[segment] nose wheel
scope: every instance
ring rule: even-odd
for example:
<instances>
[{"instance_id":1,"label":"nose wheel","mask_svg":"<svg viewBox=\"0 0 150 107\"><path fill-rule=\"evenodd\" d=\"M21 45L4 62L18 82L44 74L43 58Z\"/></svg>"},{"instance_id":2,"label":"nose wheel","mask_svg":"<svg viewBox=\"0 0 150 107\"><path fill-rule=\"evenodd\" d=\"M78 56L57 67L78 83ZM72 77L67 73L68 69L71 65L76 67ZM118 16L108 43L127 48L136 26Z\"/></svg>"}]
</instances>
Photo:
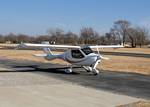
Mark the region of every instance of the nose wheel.
<instances>
[{"instance_id":1,"label":"nose wheel","mask_svg":"<svg viewBox=\"0 0 150 107\"><path fill-rule=\"evenodd\" d=\"M95 69L92 70L93 74L94 75L98 75L99 74L99 70Z\"/></svg>"}]
</instances>

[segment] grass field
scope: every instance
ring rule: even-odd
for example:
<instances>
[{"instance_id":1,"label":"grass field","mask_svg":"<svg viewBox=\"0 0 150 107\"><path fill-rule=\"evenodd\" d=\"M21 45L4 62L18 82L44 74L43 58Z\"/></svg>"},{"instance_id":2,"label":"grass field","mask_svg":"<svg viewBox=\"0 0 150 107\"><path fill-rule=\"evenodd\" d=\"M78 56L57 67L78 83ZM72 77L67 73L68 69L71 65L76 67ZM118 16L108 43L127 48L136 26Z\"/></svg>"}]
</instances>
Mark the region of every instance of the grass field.
<instances>
[{"instance_id":1,"label":"grass field","mask_svg":"<svg viewBox=\"0 0 150 107\"><path fill-rule=\"evenodd\" d=\"M131 72L145 74L150 75L150 58L137 57L123 56L103 55L106 57L108 57L111 59L109 60L103 60L101 64L98 65L98 68L104 70L108 70L118 72ZM45 59L41 58L34 57L33 54L42 53L43 53L42 51L28 50L0 50L0 57L4 57L12 59L26 60L30 60L40 62L50 63L67 64L66 62L60 60L46 61ZM111 52L122 52L137 53L141 53L150 54L150 49L146 48L132 48L134 49L128 48L122 48L120 49L103 49L100 51ZM61 53L59 52L53 52L56 53Z\"/></svg>"},{"instance_id":2,"label":"grass field","mask_svg":"<svg viewBox=\"0 0 150 107\"><path fill-rule=\"evenodd\" d=\"M150 107L150 101L138 101L140 102L136 102L129 104L117 106L118 107Z\"/></svg>"}]
</instances>

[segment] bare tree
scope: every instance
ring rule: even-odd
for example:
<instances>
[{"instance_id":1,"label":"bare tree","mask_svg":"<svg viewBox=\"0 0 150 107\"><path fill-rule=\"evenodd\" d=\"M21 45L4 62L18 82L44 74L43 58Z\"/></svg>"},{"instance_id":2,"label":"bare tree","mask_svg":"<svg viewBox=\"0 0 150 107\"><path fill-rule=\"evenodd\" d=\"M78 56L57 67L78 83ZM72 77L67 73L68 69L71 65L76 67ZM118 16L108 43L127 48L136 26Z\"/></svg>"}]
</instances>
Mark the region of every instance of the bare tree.
<instances>
[{"instance_id":1,"label":"bare tree","mask_svg":"<svg viewBox=\"0 0 150 107\"><path fill-rule=\"evenodd\" d=\"M131 47L136 47L137 39L137 35L138 33L136 29L134 28L128 28L127 33L128 36L131 43Z\"/></svg>"},{"instance_id":2,"label":"bare tree","mask_svg":"<svg viewBox=\"0 0 150 107\"><path fill-rule=\"evenodd\" d=\"M17 35L13 33L9 33L9 34L5 36L5 41L11 41L13 43L17 43L18 41Z\"/></svg>"},{"instance_id":3,"label":"bare tree","mask_svg":"<svg viewBox=\"0 0 150 107\"><path fill-rule=\"evenodd\" d=\"M5 40L4 36L0 34L0 43L4 43L5 41Z\"/></svg>"},{"instance_id":4,"label":"bare tree","mask_svg":"<svg viewBox=\"0 0 150 107\"><path fill-rule=\"evenodd\" d=\"M65 44L69 44L76 45L78 42L78 36L74 33L70 31L69 32L65 34L64 42Z\"/></svg>"},{"instance_id":5,"label":"bare tree","mask_svg":"<svg viewBox=\"0 0 150 107\"><path fill-rule=\"evenodd\" d=\"M122 36L122 38L123 46L125 44L125 40L127 35L127 30L129 27L130 26L130 22L125 20L119 20L115 22L114 23L114 29L118 31Z\"/></svg>"},{"instance_id":6,"label":"bare tree","mask_svg":"<svg viewBox=\"0 0 150 107\"><path fill-rule=\"evenodd\" d=\"M32 41L31 37L30 37L27 35L23 34L19 34L18 36L17 34L17 41L18 39L17 43L26 42L30 42L31 39Z\"/></svg>"},{"instance_id":7,"label":"bare tree","mask_svg":"<svg viewBox=\"0 0 150 107\"><path fill-rule=\"evenodd\" d=\"M49 36L51 37L51 41L56 42L54 43L64 44L64 31L63 30L59 28L57 28L51 29L53 28L50 29L47 31Z\"/></svg>"},{"instance_id":8,"label":"bare tree","mask_svg":"<svg viewBox=\"0 0 150 107\"><path fill-rule=\"evenodd\" d=\"M141 47L143 45L145 45L148 39L147 40L148 34L148 30L146 28L138 27L131 27L127 29L127 33L130 43L131 41L131 46L133 47L137 47L135 46L138 45Z\"/></svg>"},{"instance_id":9,"label":"bare tree","mask_svg":"<svg viewBox=\"0 0 150 107\"><path fill-rule=\"evenodd\" d=\"M39 43L43 42L44 41L49 41L50 43L50 36L46 35L41 35L36 37L36 42Z\"/></svg>"},{"instance_id":10,"label":"bare tree","mask_svg":"<svg viewBox=\"0 0 150 107\"><path fill-rule=\"evenodd\" d=\"M94 31L93 28L89 27L85 27L81 29L80 36L80 40L84 42L84 44L97 44L97 40L99 36L98 32Z\"/></svg>"},{"instance_id":11,"label":"bare tree","mask_svg":"<svg viewBox=\"0 0 150 107\"><path fill-rule=\"evenodd\" d=\"M113 28L111 28L109 33L112 35L113 43L116 44L120 44L121 46L122 42L121 36L120 32L119 32Z\"/></svg>"},{"instance_id":12,"label":"bare tree","mask_svg":"<svg viewBox=\"0 0 150 107\"><path fill-rule=\"evenodd\" d=\"M147 29L143 27L144 28L140 27L138 27L136 28L137 32L137 44L141 46L140 47L143 45L145 45L148 40L148 36L149 34L148 29Z\"/></svg>"},{"instance_id":13,"label":"bare tree","mask_svg":"<svg viewBox=\"0 0 150 107\"><path fill-rule=\"evenodd\" d=\"M113 35L111 31L110 33L106 33L105 36L105 37L107 44L112 45L113 44L117 44L117 42L116 35L114 33Z\"/></svg>"},{"instance_id":14,"label":"bare tree","mask_svg":"<svg viewBox=\"0 0 150 107\"><path fill-rule=\"evenodd\" d=\"M107 45L106 39L105 35L101 36L100 36L98 40L98 44L101 45Z\"/></svg>"}]
</instances>

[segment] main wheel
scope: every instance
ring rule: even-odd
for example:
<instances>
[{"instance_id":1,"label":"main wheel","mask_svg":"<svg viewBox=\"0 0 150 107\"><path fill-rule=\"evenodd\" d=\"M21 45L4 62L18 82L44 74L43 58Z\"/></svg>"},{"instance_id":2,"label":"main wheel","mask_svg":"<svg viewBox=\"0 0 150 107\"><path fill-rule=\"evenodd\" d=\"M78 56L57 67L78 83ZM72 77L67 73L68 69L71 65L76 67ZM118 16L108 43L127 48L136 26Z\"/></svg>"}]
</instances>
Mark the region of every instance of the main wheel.
<instances>
[{"instance_id":1,"label":"main wheel","mask_svg":"<svg viewBox=\"0 0 150 107\"><path fill-rule=\"evenodd\" d=\"M65 69L65 72L68 74L72 73L72 69L68 68L70 69Z\"/></svg>"}]
</instances>

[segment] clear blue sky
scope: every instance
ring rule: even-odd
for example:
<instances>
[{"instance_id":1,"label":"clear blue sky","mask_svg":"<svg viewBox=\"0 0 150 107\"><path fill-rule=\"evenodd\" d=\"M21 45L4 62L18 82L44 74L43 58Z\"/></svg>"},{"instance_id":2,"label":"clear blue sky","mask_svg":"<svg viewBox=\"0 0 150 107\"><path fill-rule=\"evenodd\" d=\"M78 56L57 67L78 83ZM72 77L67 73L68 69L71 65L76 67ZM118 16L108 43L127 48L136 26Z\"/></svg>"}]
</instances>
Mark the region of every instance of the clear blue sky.
<instances>
[{"instance_id":1,"label":"clear blue sky","mask_svg":"<svg viewBox=\"0 0 150 107\"><path fill-rule=\"evenodd\" d=\"M8 32L23 33L32 35L41 34L45 34L47 29L55 27L58 27L63 29L66 31L70 30L74 32L79 32L81 27L85 26L92 27L96 30L100 32L105 32L109 30L113 25L113 22L119 19L125 19L130 21L134 25L142 25L150 27L150 0L0 0L0 33L5 34L10 33Z\"/></svg>"}]
</instances>

